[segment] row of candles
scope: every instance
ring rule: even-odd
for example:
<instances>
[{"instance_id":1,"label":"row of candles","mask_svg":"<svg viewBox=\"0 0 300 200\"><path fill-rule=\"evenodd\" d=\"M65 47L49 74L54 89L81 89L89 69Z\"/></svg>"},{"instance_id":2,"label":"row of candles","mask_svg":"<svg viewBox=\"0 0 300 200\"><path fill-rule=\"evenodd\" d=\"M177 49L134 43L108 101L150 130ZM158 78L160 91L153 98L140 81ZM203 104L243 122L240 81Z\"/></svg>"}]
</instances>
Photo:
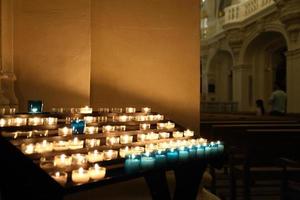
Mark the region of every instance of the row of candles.
<instances>
[{"instance_id":1,"label":"row of candles","mask_svg":"<svg viewBox=\"0 0 300 200\"><path fill-rule=\"evenodd\" d=\"M76 137L71 140L62 140L50 142L46 140L44 140L41 142L25 144L27 143L22 143L21 148L22 152L26 154L41 153L45 153L54 151L73 150L82 149L84 146L84 142L86 148L91 148L96 147L101 145L101 139L89 139L81 140ZM171 135L169 132L159 132L157 133L151 132L147 133L143 133L137 134L137 142L141 142L162 139L166 139L171 137ZM109 136L105 138L106 144L104 145L130 144L133 143L133 135L124 135L126 134L118 136ZM191 137L194 135L194 131L186 130L182 132L178 131L173 131L172 136L174 138Z\"/></svg>"},{"instance_id":2,"label":"row of candles","mask_svg":"<svg viewBox=\"0 0 300 200\"><path fill-rule=\"evenodd\" d=\"M31 117L27 118L21 117L18 117L14 118L1 118L0 121L0 127L11 126L24 126L28 125L30 126L47 125L56 125L58 120L57 118L53 117L42 118L40 117Z\"/></svg>"},{"instance_id":3,"label":"row of candles","mask_svg":"<svg viewBox=\"0 0 300 200\"><path fill-rule=\"evenodd\" d=\"M92 108L88 106L84 106L86 107L76 108L52 108L52 112L57 113L74 113L89 114L93 112L93 108ZM119 108L115 107L116 108L99 108L95 110L102 113L123 113L123 108ZM137 111L138 110L134 107L126 107L124 111L126 112L124 113L136 113ZM142 107L140 111L142 113L151 113L151 108L147 107Z\"/></svg>"}]
</instances>

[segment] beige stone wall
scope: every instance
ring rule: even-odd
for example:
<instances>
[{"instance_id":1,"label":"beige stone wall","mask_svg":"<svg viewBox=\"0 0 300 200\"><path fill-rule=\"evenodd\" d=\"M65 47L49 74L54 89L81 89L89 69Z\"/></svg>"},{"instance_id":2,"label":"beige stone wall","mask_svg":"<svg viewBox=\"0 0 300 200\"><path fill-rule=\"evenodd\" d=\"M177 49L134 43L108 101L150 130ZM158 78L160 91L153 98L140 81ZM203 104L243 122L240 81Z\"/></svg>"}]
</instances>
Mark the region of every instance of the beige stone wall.
<instances>
[{"instance_id":1,"label":"beige stone wall","mask_svg":"<svg viewBox=\"0 0 300 200\"><path fill-rule=\"evenodd\" d=\"M56 106L77 106L89 104L90 84L90 4L88 0L14 0L14 65L17 78L15 90L20 103L20 109L25 110L28 99L40 99L44 100L46 109Z\"/></svg>"},{"instance_id":2,"label":"beige stone wall","mask_svg":"<svg viewBox=\"0 0 300 200\"><path fill-rule=\"evenodd\" d=\"M92 0L92 45L91 90L91 105L96 106L135 106L139 107L147 105L188 127L199 129L199 122L200 85L199 58L200 53L199 42L199 0L127 0L125 4L123 0Z\"/></svg>"}]
</instances>

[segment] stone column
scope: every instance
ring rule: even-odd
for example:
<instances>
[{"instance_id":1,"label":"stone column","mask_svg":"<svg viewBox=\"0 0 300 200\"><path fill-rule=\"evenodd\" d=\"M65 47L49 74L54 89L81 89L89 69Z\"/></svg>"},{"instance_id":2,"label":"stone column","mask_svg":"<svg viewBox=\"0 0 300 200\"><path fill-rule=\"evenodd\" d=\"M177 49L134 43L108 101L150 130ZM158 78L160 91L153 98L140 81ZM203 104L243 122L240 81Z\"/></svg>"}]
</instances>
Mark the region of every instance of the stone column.
<instances>
[{"instance_id":1,"label":"stone column","mask_svg":"<svg viewBox=\"0 0 300 200\"><path fill-rule=\"evenodd\" d=\"M14 90L14 83L16 79L13 68L13 0L1 0L1 90L4 97L0 97L0 99L3 99L2 104L8 105L12 107L17 107L18 103Z\"/></svg>"},{"instance_id":2,"label":"stone column","mask_svg":"<svg viewBox=\"0 0 300 200\"><path fill-rule=\"evenodd\" d=\"M249 84L249 78L251 75L250 65L240 64L238 65L233 66L233 100L234 102L238 102L238 110L241 111L249 111L250 107L250 101L252 101L251 96L250 96L252 91L248 89L251 88Z\"/></svg>"}]
</instances>

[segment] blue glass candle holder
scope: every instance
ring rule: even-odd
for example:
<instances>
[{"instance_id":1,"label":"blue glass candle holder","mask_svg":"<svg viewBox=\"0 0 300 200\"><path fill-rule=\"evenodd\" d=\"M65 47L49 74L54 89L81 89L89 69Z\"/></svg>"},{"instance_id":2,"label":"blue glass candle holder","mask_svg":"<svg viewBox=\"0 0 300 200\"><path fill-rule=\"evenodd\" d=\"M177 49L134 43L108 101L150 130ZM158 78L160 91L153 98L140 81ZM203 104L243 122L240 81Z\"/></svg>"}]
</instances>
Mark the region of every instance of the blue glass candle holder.
<instances>
[{"instance_id":1,"label":"blue glass candle holder","mask_svg":"<svg viewBox=\"0 0 300 200\"><path fill-rule=\"evenodd\" d=\"M201 145L199 145L197 146L196 147L197 150L196 155L197 153L196 157L197 155L197 159L203 159L205 156L205 147Z\"/></svg>"},{"instance_id":2,"label":"blue glass candle holder","mask_svg":"<svg viewBox=\"0 0 300 200\"><path fill-rule=\"evenodd\" d=\"M144 153L146 154L142 154L141 157L141 168L145 170L153 169L155 166L155 158L152 154L148 153Z\"/></svg>"},{"instance_id":3,"label":"blue glass candle holder","mask_svg":"<svg viewBox=\"0 0 300 200\"><path fill-rule=\"evenodd\" d=\"M28 103L28 113L42 113L43 109L43 102L40 100L29 100Z\"/></svg>"},{"instance_id":4,"label":"blue glass candle holder","mask_svg":"<svg viewBox=\"0 0 300 200\"><path fill-rule=\"evenodd\" d=\"M141 161L140 156L136 155L127 155L125 158L125 166L124 164L125 172L129 174L130 174L138 172L140 169L140 165Z\"/></svg>"},{"instance_id":5,"label":"blue glass candle holder","mask_svg":"<svg viewBox=\"0 0 300 200\"><path fill-rule=\"evenodd\" d=\"M161 168L166 166L167 161L167 157L165 153L165 151L158 151L160 150L156 151L154 156L155 158L155 165L157 168Z\"/></svg>"},{"instance_id":6,"label":"blue glass candle holder","mask_svg":"<svg viewBox=\"0 0 300 200\"><path fill-rule=\"evenodd\" d=\"M222 142L218 141L217 143L218 147L218 154L223 154L224 150L224 144Z\"/></svg>"},{"instance_id":7,"label":"blue glass candle holder","mask_svg":"<svg viewBox=\"0 0 300 200\"><path fill-rule=\"evenodd\" d=\"M205 147L205 156L206 158L210 158L212 153L212 149L210 145L203 146Z\"/></svg>"},{"instance_id":8,"label":"blue glass candle holder","mask_svg":"<svg viewBox=\"0 0 300 200\"><path fill-rule=\"evenodd\" d=\"M188 146L189 158L193 160L197 158L197 148L194 146L190 146L189 148Z\"/></svg>"},{"instance_id":9,"label":"blue glass candle holder","mask_svg":"<svg viewBox=\"0 0 300 200\"><path fill-rule=\"evenodd\" d=\"M72 129L72 133L75 134L82 134L84 133L85 125L85 121L80 119L74 119L76 120L72 120L71 125Z\"/></svg>"},{"instance_id":10,"label":"blue glass candle holder","mask_svg":"<svg viewBox=\"0 0 300 200\"><path fill-rule=\"evenodd\" d=\"M178 159L181 163L182 162L188 161L189 157L189 153L187 148L185 147L181 147L177 149L178 153Z\"/></svg>"},{"instance_id":11,"label":"blue glass candle holder","mask_svg":"<svg viewBox=\"0 0 300 200\"><path fill-rule=\"evenodd\" d=\"M211 153L210 151L211 157L216 157L218 154L218 144L213 142L209 145L210 149Z\"/></svg>"},{"instance_id":12,"label":"blue glass candle holder","mask_svg":"<svg viewBox=\"0 0 300 200\"><path fill-rule=\"evenodd\" d=\"M178 161L178 151L177 151L174 149L168 149L166 153L167 158L167 162L170 163L174 163Z\"/></svg>"}]
</instances>

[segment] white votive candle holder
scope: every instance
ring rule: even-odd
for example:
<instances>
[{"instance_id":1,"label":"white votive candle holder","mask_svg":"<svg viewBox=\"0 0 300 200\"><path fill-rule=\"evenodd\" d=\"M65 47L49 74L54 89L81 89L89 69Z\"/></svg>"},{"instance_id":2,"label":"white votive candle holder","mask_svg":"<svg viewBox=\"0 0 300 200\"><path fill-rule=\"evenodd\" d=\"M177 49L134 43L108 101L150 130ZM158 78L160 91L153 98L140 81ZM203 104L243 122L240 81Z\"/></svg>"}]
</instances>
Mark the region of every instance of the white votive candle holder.
<instances>
[{"instance_id":1,"label":"white votive candle holder","mask_svg":"<svg viewBox=\"0 0 300 200\"><path fill-rule=\"evenodd\" d=\"M86 135L87 134L97 134L98 132L98 127L94 126L86 126L84 131Z\"/></svg>"},{"instance_id":2,"label":"white votive candle holder","mask_svg":"<svg viewBox=\"0 0 300 200\"><path fill-rule=\"evenodd\" d=\"M106 126L102 126L102 132L104 133L111 132L115 131L115 127L110 125L104 125Z\"/></svg>"},{"instance_id":3,"label":"white votive candle holder","mask_svg":"<svg viewBox=\"0 0 300 200\"><path fill-rule=\"evenodd\" d=\"M62 128L58 128L58 135L61 136L65 136L63 137L67 136L72 135L72 128L64 127Z\"/></svg>"},{"instance_id":4,"label":"white votive candle holder","mask_svg":"<svg viewBox=\"0 0 300 200\"><path fill-rule=\"evenodd\" d=\"M51 172L50 175L52 178L60 184L64 186L66 184L68 175L66 172L62 172L56 171L58 172Z\"/></svg>"},{"instance_id":5,"label":"white votive candle holder","mask_svg":"<svg viewBox=\"0 0 300 200\"><path fill-rule=\"evenodd\" d=\"M51 142L46 141L48 140L43 140L42 142L38 143L35 144L35 152L38 153L44 153L53 151L53 143Z\"/></svg>"},{"instance_id":6,"label":"white votive candle holder","mask_svg":"<svg viewBox=\"0 0 300 200\"><path fill-rule=\"evenodd\" d=\"M44 118L44 125L52 126L57 125L58 118L50 117L46 118Z\"/></svg>"},{"instance_id":7,"label":"white votive candle holder","mask_svg":"<svg viewBox=\"0 0 300 200\"><path fill-rule=\"evenodd\" d=\"M83 140L79 140L76 136L73 140L69 140L69 149L74 150L83 148L84 142Z\"/></svg>"},{"instance_id":8,"label":"white votive candle holder","mask_svg":"<svg viewBox=\"0 0 300 200\"><path fill-rule=\"evenodd\" d=\"M140 123L140 130L149 130L151 128L151 124L146 123L142 123L141 125Z\"/></svg>"},{"instance_id":9,"label":"white votive candle holder","mask_svg":"<svg viewBox=\"0 0 300 200\"><path fill-rule=\"evenodd\" d=\"M120 148L119 150L119 154L121 158L125 158L125 156L131 153L131 151L129 147L127 146L123 148Z\"/></svg>"},{"instance_id":10,"label":"white votive candle holder","mask_svg":"<svg viewBox=\"0 0 300 200\"><path fill-rule=\"evenodd\" d=\"M136 112L136 108L132 107L126 107L125 112L128 113L135 113Z\"/></svg>"},{"instance_id":11,"label":"white votive candle holder","mask_svg":"<svg viewBox=\"0 0 300 200\"><path fill-rule=\"evenodd\" d=\"M67 150L69 147L69 143L68 141L64 141L60 140L62 141L53 141L53 149L56 151L60 151Z\"/></svg>"},{"instance_id":12,"label":"white votive candle holder","mask_svg":"<svg viewBox=\"0 0 300 200\"><path fill-rule=\"evenodd\" d=\"M77 170L73 170L72 173L72 181L76 184L83 184L88 182L90 178L89 173L89 171L84 169L82 167Z\"/></svg>"},{"instance_id":13,"label":"white votive candle holder","mask_svg":"<svg viewBox=\"0 0 300 200\"><path fill-rule=\"evenodd\" d=\"M169 138L170 137L170 133L168 132L160 132L159 134L159 138L164 139Z\"/></svg>"},{"instance_id":14,"label":"white votive candle holder","mask_svg":"<svg viewBox=\"0 0 300 200\"><path fill-rule=\"evenodd\" d=\"M129 119L127 115L122 115L118 116L118 121L121 122L125 122L129 121Z\"/></svg>"},{"instance_id":15,"label":"white votive candle holder","mask_svg":"<svg viewBox=\"0 0 300 200\"><path fill-rule=\"evenodd\" d=\"M137 141L140 142L144 142L146 139L146 134L137 134Z\"/></svg>"},{"instance_id":16,"label":"white votive candle holder","mask_svg":"<svg viewBox=\"0 0 300 200\"><path fill-rule=\"evenodd\" d=\"M102 161L104 156L103 152L99 152L98 150L96 150L88 152L87 157L88 162L93 163L97 162Z\"/></svg>"},{"instance_id":17,"label":"white votive candle holder","mask_svg":"<svg viewBox=\"0 0 300 200\"><path fill-rule=\"evenodd\" d=\"M100 146L101 141L99 140L101 139L86 139L85 142L85 147L90 148L91 148L95 147Z\"/></svg>"},{"instance_id":18,"label":"white votive candle holder","mask_svg":"<svg viewBox=\"0 0 300 200\"><path fill-rule=\"evenodd\" d=\"M93 109L88 106L87 106L80 108L79 111L81 114L91 114L93 111Z\"/></svg>"},{"instance_id":19,"label":"white votive candle holder","mask_svg":"<svg viewBox=\"0 0 300 200\"><path fill-rule=\"evenodd\" d=\"M151 112L151 108L147 107L142 107L141 110L142 113L150 113Z\"/></svg>"},{"instance_id":20,"label":"white votive candle holder","mask_svg":"<svg viewBox=\"0 0 300 200\"><path fill-rule=\"evenodd\" d=\"M118 137L106 137L106 145L112 145L119 144L120 138Z\"/></svg>"},{"instance_id":21,"label":"white votive candle holder","mask_svg":"<svg viewBox=\"0 0 300 200\"><path fill-rule=\"evenodd\" d=\"M28 125L33 126L43 125L43 123L44 119L39 117L31 117L33 118L28 118Z\"/></svg>"},{"instance_id":22,"label":"white votive candle holder","mask_svg":"<svg viewBox=\"0 0 300 200\"><path fill-rule=\"evenodd\" d=\"M118 155L118 151L114 150L105 150L103 151L104 155L104 160L110 160L117 159Z\"/></svg>"},{"instance_id":23,"label":"white votive candle holder","mask_svg":"<svg viewBox=\"0 0 300 200\"><path fill-rule=\"evenodd\" d=\"M158 145L156 144L150 143L152 144L146 144L145 147L145 152L152 152L158 148Z\"/></svg>"},{"instance_id":24,"label":"white votive candle holder","mask_svg":"<svg viewBox=\"0 0 300 200\"><path fill-rule=\"evenodd\" d=\"M85 154L82 154L78 153L76 154L72 154L72 163L73 165L82 166L86 164L87 164L87 159Z\"/></svg>"},{"instance_id":25,"label":"white votive candle holder","mask_svg":"<svg viewBox=\"0 0 300 200\"><path fill-rule=\"evenodd\" d=\"M131 135L121 135L120 138L120 143L123 144L127 144L132 143L133 139L133 136Z\"/></svg>"},{"instance_id":26,"label":"white votive candle holder","mask_svg":"<svg viewBox=\"0 0 300 200\"><path fill-rule=\"evenodd\" d=\"M186 137L190 137L194 136L194 131L192 131L188 129L184 131L184 136Z\"/></svg>"},{"instance_id":27,"label":"white votive candle holder","mask_svg":"<svg viewBox=\"0 0 300 200\"><path fill-rule=\"evenodd\" d=\"M147 133L146 136L146 140L158 140L159 138L159 134L158 133L150 132L151 133Z\"/></svg>"},{"instance_id":28,"label":"white votive candle holder","mask_svg":"<svg viewBox=\"0 0 300 200\"><path fill-rule=\"evenodd\" d=\"M55 167L64 168L71 166L72 162L72 158L71 156L67 156L64 154L60 154L62 155L56 155L54 158L54 165Z\"/></svg>"},{"instance_id":29,"label":"white votive candle holder","mask_svg":"<svg viewBox=\"0 0 300 200\"><path fill-rule=\"evenodd\" d=\"M183 136L183 132L178 131L174 131L172 134L173 138L182 138Z\"/></svg>"},{"instance_id":30,"label":"white votive candle holder","mask_svg":"<svg viewBox=\"0 0 300 200\"><path fill-rule=\"evenodd\" d=\"M133 147L131 147L130 152L131 150L131 154L138 155L139 155L145 152L145 147L137 146Z\"/></svg>"},{"instance_id":31,"label":"white votive candle holder","mask_svg":"<svg viewBox=\"0 0 300 200\"><path fill-rule=\"evenodd\" d=\"M106 173L106 168L102 167L101 167L97 164L95 164L95 165L89 168L89 175L92 180L100 180L104 178Z\"/></svg>"},{"instance_id":32,"label":"white votive candle holder","mask_svg":"<svg viewBox=\"0 0 300 200\"><path fill-rule=\"evenodd\" d=\"M23 144L21 145L21 149L24 154L29 154L27 155L32 154L33 154L35 150L35 145L31 143L27 144Z\"/></svg>"},{"instance_id":33,"label":"white votive candle holder","mask_svg":"<svg viewBox=\"0 0 300 200\"><path fill-rule=\"evenodd\" d=\"M16 118L12 118L12 126L25 126L27 123L27 118L22 118L18 117Z\"/></svg>"},{"instance_id":34,"label":"white votive candle holder","mask_svg":"<svg viewBox=\"0 0 300 200\"><path fill-rule=\"evenodd\" d=\"M97 123L97 117L91 116L86 116L85 115L84 120L86 123L86 124Z\"/></svg>"}]
</instances>

